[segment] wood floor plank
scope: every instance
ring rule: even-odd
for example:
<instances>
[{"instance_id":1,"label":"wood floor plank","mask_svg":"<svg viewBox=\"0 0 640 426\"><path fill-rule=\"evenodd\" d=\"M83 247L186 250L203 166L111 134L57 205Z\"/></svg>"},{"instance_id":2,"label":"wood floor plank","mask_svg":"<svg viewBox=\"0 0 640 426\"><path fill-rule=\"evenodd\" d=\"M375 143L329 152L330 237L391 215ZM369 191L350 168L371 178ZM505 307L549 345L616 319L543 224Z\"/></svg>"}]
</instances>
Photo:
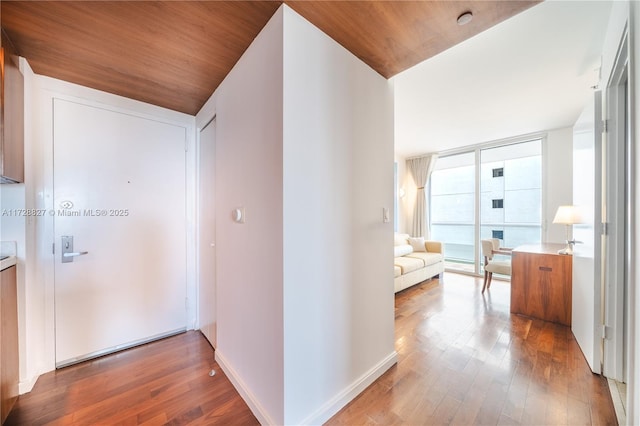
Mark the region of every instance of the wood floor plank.
<instances>
[{"instance_id":1,"label":"wood floor plank","mask_svg":"<svg viewBox=\"0 0 640 426\"><path fill-rule=\"evenodd\" d=\"M518 425L599 424L616 424L615 412L603 377L591 373L569 328L509 312L510 288L508 282L494 280L489 291L481 295L482 279L445 272L443 279L412 287L396 295L396 349L399 354L399 362L394 368L394 377L402 377L401 385L388 391L389 387L398 384L384 378L374 383L326 424L332 425L379 424L384 418L384 410L394 406L392 423L401 422L408 425L452 424L457 425L485 424ZM382 395L394 395L392 400Z\"/></svg>"},{"instance_id":2,"label":"wood floor plank","mask_svg":"<svg viewBox=\"0 0 640 426\"><path fill-rule=\"evenodd\" d=\"M433 425L438 424L561 425L617 424L607 384L603 377L592 374L569 328L509 313L510 288L507 282L494 280L489 291L481 295L482 280L446 272L442 280L433 280L396 294L395 316L396 320L395 339L399 362L332 418L328 425ZM256 425L257 420L214 360L213 350L199 332L189 332L180 335L46 374L40 377L32 392L20 397L5 425ZM207 375L212 367L218 372L213 378Z\"/></svg>"},{"instance_id":3,"label":"wood floor plank","mask_svg":"<svg viewBox=\"0 0 640 426\"><path fill-rule=\"evenodd\" d=\"M435 411L432 417L432 424L450 424L457 411L460 406L461 402L458 400L449 396L445 396Z\"/></svg>"},{"instance_id":4,"label":"wood floor plank","mask_svg":"<svg viewBox=\"0 0 640 426\"><path fill-rule=\"evenodd\" d=\"M591 417L590 408L589 404L583 402L569 396L568 401L568 405L567 409L568 413L568 424L573 425L591 425Z\"/></svg>"},{"instance_id":5,"label":"wood floor plank","mask_svg":"<svg viewBox=\"0 0 640 426\"><path fill-rule=\"evenodd\" d=\"M467 393L451 422L452 424L461 425L469 425L474 423L474 420L477 416L485 397L485 390L477 386L472 386Z\"/></svg>"},{"instance_id":6,"label":"wood floor plank","mask_svg":"<svg viewBox=\"0 0 640 426\"><path fill-rule=\"evenodd\" d=\"M501 414L517 422L521 420L524 412L524 406L528 390L528 385L522 385L512 382L509 386L504 405Z\"/></svg>"},{"instance_id":7,"label":"wood floor plank","mask_svg":"<svg viewBox=\"0 0 640 426\"><path fill-rule=\"evenodd\" d=\"M202 419L202 424L258 424L257 420L214 360L214 351L199 332L189 332L42 375L31 393L20 396L5 425L179 425L195 423ZM213 378L207 374L214 367L217 373Z\"/></svg>"}]
</instances>

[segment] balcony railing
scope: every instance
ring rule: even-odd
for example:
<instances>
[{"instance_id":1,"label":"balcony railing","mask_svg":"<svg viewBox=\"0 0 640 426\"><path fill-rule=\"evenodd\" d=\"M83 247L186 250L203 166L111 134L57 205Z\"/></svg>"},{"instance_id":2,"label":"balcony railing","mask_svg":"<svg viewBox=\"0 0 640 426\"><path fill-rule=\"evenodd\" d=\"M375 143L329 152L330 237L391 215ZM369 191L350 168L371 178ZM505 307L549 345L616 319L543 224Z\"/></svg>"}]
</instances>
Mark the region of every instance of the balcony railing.
<instances>
[{"instance_id":1,"label":"balcony railing","mask_svg":"<svg viewBox=\"0 0 640 426\"><path fill-rule=\"evenodd\" d=\"M470 272L475 272L475 252L476 248L475 237L475 229L473 224L435 222L431 226L431 233L432 239L440 241L444 244L445 258L445 267L450 270ZM525 244L537 243L541 242L541 225L529 223L484 223L480 225L481 239L492 237L490 230L498 230L503 231L504 240L502 245L506 247L514 247Z\"/></svg>"}]
</instances>

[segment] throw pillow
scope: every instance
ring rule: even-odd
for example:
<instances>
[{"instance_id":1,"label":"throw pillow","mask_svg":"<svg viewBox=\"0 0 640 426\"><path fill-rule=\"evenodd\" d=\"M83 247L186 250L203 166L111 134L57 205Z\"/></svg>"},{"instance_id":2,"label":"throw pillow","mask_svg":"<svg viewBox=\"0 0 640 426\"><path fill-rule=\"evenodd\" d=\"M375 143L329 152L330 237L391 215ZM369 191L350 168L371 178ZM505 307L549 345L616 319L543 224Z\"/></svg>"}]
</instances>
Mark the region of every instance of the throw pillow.
<instances>
[{"instance_id":1,"label":"throw pillow","mask_svg":"<svg viewBox=\"0 0 640 426\"><path fill-rule=\"evenodd\" d=\"M396 246L409 244L407 242L407 238L410 236L406 234L402 234L396 233L394 235L394 245Z\"/></svg>"},{"instance_id":2,"label":"throw pillow","mask_svg":"<svg viewBox=\"0 0 640 426\"><path fill-rule=\"evenodd\" d=\"M412 246L408 244L404 244L406 245L400 245L394 246L394 257L400 257L413 252Z\"/></svg>"},{"instance_id":3,"label":"throw pillow","mask_svg":"<svg viewBox=\"0 0 640 426\"><path fill-rule=\"evenodd\" d=\"M408 240L413 249L413 251L418 252L426 252L425 244L425 240L424 237L410 237Z\"/></svg>"}]
</instances>

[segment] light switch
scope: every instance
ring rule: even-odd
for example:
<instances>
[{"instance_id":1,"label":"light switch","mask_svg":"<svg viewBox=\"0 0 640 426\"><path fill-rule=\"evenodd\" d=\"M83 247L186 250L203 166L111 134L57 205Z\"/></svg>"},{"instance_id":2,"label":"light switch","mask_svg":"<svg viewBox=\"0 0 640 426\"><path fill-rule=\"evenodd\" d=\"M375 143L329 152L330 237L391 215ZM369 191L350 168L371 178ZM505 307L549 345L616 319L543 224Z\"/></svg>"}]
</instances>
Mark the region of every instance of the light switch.
<instances>
[{"instance_id":1,"label":"light switch","mask_svg":"<svg viewBox=\"0 0 640 426\"><path fill-rule=\"evenodd\" d=\"M387 223L390 222L389 211L389 209L387 208L383 208L383 223Z\"/></svg>"}]
</instances>

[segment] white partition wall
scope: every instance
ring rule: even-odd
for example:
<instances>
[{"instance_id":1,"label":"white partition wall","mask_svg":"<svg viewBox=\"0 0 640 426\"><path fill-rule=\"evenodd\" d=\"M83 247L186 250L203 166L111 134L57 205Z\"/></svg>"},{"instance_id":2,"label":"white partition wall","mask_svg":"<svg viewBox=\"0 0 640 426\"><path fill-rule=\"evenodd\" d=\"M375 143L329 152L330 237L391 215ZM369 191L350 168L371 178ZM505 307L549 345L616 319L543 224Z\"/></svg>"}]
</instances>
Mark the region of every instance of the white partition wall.
<instances>
[{"instance_id":1,"label":"white partition wall","mask_svg":"<svg viewBox=\"0 0 640 426\"><path fill-rule=\"evenodd\" d=\"M282 14L278 13L267 24L215 92L216 136L216 237L217 337L216 358L262 424L283 424L283 276L282 101ZM244 223L234 222L232 212L237 208L244 208L246 215Z\"/></svg>"},{"instance_id":2,"label":"white partition wall","mask_svg":"<svg viewBox=\"0 0 640 426\"><path fill-rule=\"evenodd\" d=\"M393 221L383 222L383 208L393 209L393 89L385 79L284 5L264 28L195 119L203 124L216 114L216 231L218 332L216 358L260 421L271 424L316 424L324 422L395 362L392 257ZM246 212L244 223L235 221L232 214L238 207Z\"/></svg>"},{"instance_id":3,"label":"white partition wall","mask_svg":"<svg viewBox=\"0 0 640 426\"><path fill-rule=\"evenodd\" d=\"M395 362L392 274L390 265L393 222L383 223L383 208L393 209L393 94L390 83L292 10L285 7L284 12L284 208L284 288L285 424L317 424L325 421Z\"/></svg>"}]
</instances>

